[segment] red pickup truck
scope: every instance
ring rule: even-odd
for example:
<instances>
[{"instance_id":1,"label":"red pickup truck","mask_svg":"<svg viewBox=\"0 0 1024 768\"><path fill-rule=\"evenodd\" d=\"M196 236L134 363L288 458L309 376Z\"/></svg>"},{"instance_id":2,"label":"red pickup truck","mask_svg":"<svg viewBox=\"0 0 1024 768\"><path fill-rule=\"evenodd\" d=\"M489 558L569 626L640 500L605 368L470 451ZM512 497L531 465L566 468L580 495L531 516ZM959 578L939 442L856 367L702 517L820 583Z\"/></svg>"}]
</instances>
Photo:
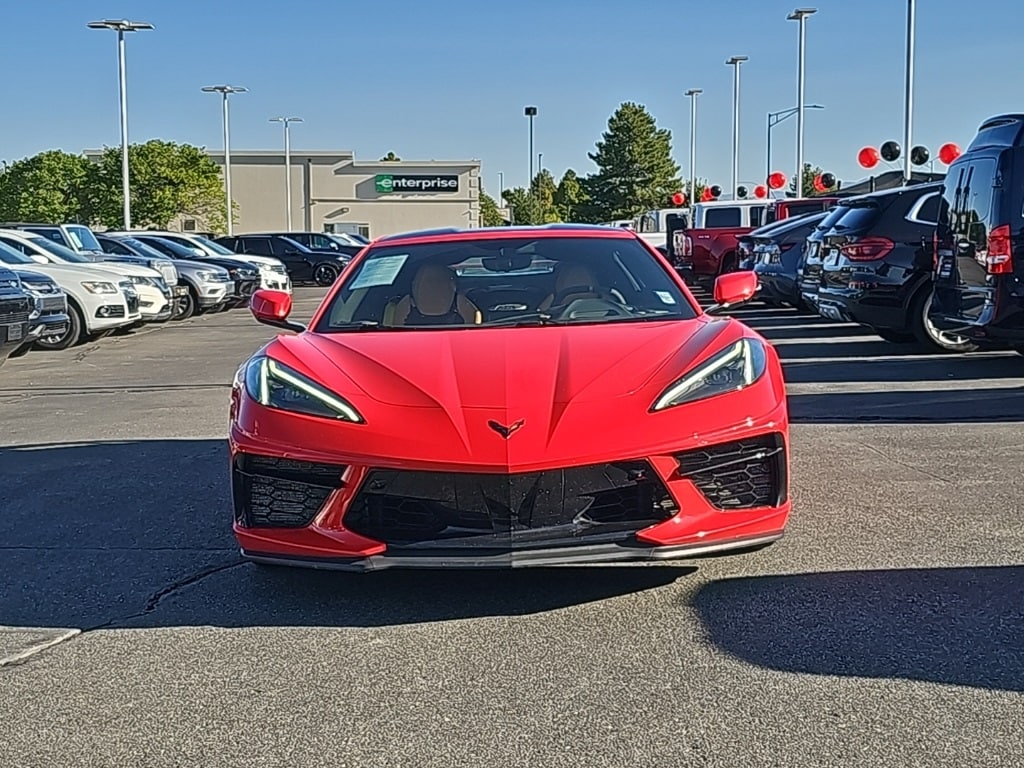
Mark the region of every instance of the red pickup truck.
<instances>
[{"instance_id":1,"label":"red pickup truck","mask_svg":"<svg viewBox=\"0 0 1024 768\"><path fill-rule=\"evenodd\" d=\"M836 197L815 197L789 200L766 200L762 199L715 201L694 205L692 223L681 219L677 222L670 222L666 238L666 249L669 259L688 282L712 282L718 275L737 270L740 262L739 239L755 229L783 219L829 209L837 201Z\"/></svg>"}]
</instances>

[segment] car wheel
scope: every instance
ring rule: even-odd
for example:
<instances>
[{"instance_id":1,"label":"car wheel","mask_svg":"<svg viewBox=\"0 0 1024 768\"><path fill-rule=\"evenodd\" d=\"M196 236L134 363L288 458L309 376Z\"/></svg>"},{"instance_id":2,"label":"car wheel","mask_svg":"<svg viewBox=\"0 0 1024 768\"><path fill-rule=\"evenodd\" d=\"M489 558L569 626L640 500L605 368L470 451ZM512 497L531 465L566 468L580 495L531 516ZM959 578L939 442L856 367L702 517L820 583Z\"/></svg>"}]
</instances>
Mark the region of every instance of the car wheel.
<instances>
[{"instance_id":1,"label":"car wheel","mask_svg":"<svg viewBox=\"0 0 1024 768\"><path fill-rule=\"evenodd\" d=\"M914 333L900 332L890 329L878 328L874 328L873 331L884 340L891 343L902 344L915 343L917 340Z\"/></svg>"},{"instance_id":2,"label":"car wheel","mask_svg":"<svg viewBox=\"0 0 1024 768\"><path fill-rule=\"evenodd\" d=\"M923 345L934 351L954 353L965 353L974 351L978 349L977 345L965 337L939 330L929 319L929 313L934 294L933 287L929 284L917 291L911 303L910 312L911 329L916 340Z\"/></svg>"},{"instance_id":3,"label":"car wheel","mask_svg":"<svg viewBox=\"0 0 1024 768\"><path fill-rule=\"evenodd\" d=\"M313 274L314 282L318 285L324 287L329 287L335 282L339 274L339 270L334 266L330 264L320 264L315 267Z\"/></svg>"},{"instance_id":4,"label":"car wheel","mask_svg":"<svg viewBox=\"0 0 1024 768\"><path fill-rule=\"evenodd\" d=\"M173 319L177 321L188 319L194 315L198 307L198 298L193 287L189 284L187 293L180 298L178 311Z\"/></svg>"},{"instance_id":5,"label":"car wheel","mask_svg":"<svg viewBox=\"0 0 1024 768\"><path fill-rule=\"evenodd\" d=\"M68 327L64 334L48 337L34 342L37 347L44 350L64 350L78 343L83 338L84 322L82 314L77 305L69 300L67 312L69 319Z\"/></svg>"},{"instance_id":6,"label":"car wheel","mask_svg":"<svg viewBox=\"0 0 1024 768\"><path fill-rule=\"evenodd\" d=\"M719 275L721 275L733 272L737 270L737 257L735 253L730 253L725 255L721 263Z\"/></svg>"}]
</instances>

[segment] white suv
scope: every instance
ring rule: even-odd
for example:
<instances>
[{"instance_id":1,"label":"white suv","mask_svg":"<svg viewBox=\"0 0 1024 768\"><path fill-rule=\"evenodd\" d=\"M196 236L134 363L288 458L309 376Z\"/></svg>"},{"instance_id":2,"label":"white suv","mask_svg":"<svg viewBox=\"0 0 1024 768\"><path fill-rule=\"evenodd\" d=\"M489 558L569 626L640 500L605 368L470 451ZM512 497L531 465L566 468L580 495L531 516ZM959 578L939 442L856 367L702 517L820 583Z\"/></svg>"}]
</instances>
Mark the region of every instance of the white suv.
<instances>
[{"instance_id":1,"label":"white suv","mask_svg":"<svg viewBox=\"0 0 1024 768\"><path fill-rule=\"evenodd\" d=\"M108 271L93 268L92 266L41 264L20 251L0 242L0 264L14 268L31 267L32 271L47 275L67 294L69 323L67 331L61 335L38 339L36 345L45 349L64 349L92 337L98 337L116 329L136 323L141 319L138 294L129 280L122 280Z\"/></svg>"},{"instance_id":2,"label":"white suv","mask_svg":"<svg viewBox=\"0 0 1024 768\"><path fill-rule=\"evenodd\" d=\"M177 232L144 230L134 234L149 235L165 239L183 246L196 249L206 256L221 258L232 257L254 265L260 269L261 281L261 288L283 291L288 293L292 293L292 284L284 264L278 259L272 257L248 254L238 254L211 240L199 235Z\"/></svg>"},{"instance_id":3,"label":"white suv","mask_svg":"<svg viewBox=\"0 0 1024 768\"><path fill-rule=\"evenodd\" d=\"M172 315L174 297L172 290L165 282L161 273L153 269L135 264L108 261L78 253L42 235L20 230L0 230L0 242L19 250L38 263L69 266L74 265L106 271L119 282L125 280L131 281L139 296L141 321L148 322L168 320Z\"/></svg>"}]
</instances>

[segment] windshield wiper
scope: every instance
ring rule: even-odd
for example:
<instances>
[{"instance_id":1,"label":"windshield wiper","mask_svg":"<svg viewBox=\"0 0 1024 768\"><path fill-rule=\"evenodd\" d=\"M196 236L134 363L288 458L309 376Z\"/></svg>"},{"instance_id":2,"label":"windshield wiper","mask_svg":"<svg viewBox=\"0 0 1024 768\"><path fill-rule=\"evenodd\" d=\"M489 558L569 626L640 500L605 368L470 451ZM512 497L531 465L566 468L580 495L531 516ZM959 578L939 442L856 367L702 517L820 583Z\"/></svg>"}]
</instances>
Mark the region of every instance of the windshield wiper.
<instances>
[{"instance_id":1,"label":"windshield wiper","mask_svg":"<svg viewBox=\"0 0 1024 768\"><path fill-rule=\"evenodd\" d=\"M409 326L383 326L380 322L372 320L360 320L347 323L332 325L325 329L326 332L347 331L369 331L378 330L382 331L401 330L406 330L410 328Z\"/></svg>"},{"instance_id":2,"label":"windshield wiper","mask_svg":"<svg viewBox=\"0 0 1024 768\"><path fill-rule=\"evenodd\" d=\"M484 327L513 326L553 326L566 325L565 321L558 319L547 313L541 312L533 312L508 317L488 322L483 324Z\"/></svg>"}]
</instances>

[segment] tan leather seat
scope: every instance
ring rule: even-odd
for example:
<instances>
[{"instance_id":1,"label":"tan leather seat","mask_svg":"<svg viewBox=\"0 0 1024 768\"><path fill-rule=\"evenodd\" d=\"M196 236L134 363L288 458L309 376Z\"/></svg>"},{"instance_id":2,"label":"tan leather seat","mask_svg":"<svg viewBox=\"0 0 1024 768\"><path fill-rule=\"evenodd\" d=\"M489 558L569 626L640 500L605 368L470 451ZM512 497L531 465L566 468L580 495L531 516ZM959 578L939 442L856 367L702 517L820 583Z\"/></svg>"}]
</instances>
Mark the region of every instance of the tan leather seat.
<instances>
[{"instance_id":1,"label":"tan leather seat","mask_svg":"<svg viewBox=\"0 0 1024 768\"><path fill-rule=\"evenodd\" d=\"M473 303L457 292L456 277L452 269L442 265L424 264L417 272L412 282L410 295L404 297L385 311L385 325L422 325L472 323L479 324L483 321L481 312Z\"/></svg>"},{"instance_id":2,"label":"tan leather seat","mask_svg":"<svg viewBox=\"0 0 1024 768\"><path fill-rule=\"evenodd\" d=\"M551 307L557 298L559 306L565 305L576 299L589 298L601 298L601 294L595 277L591 270L582 264L566 263L560 265L556 268L554 292L542 301L538 309L545 310Z\"/></svg>"}]
</instances>

